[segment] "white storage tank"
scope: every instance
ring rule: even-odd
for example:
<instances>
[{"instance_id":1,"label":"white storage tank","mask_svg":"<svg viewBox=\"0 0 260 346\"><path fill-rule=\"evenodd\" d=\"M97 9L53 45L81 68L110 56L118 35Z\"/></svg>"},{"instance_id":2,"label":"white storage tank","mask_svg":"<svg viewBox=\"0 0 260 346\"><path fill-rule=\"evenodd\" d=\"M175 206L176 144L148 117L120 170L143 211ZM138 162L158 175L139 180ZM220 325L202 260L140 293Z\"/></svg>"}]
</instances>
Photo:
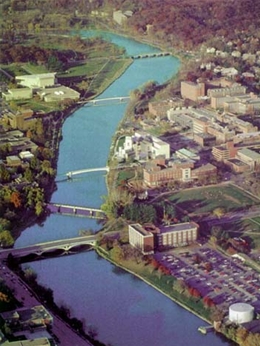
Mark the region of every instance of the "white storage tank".
<instances>
[{"instance_id":1,"label":"white storage tank","mask_svg":"<svg viewBox=\"0 0 260 346\"><path fill-rule=\"evenodd\" d=\"M229 308L229 319L231 322L240 323L244 323L252 321L254 318L254 307L249 304L240 302L242 303L238 303L232 304Z\"/></svg>"}]
</instances>

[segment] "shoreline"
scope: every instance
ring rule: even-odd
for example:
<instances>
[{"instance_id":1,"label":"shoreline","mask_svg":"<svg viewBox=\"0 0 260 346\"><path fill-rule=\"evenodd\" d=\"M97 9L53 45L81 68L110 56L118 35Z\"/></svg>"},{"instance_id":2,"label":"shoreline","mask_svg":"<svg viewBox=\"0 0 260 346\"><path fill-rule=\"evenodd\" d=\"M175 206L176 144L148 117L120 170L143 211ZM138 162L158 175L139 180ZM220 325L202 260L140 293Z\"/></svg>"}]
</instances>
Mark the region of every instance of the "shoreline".
<instances>
[{"instance_id":1,"label":"shoreline","mask_svg":"<svg viewBox=\"0 0 260 346\"><path fill-rule=\"evenodd\" d=\"M94 249L98 255L102 257L105 260L109 261L110 263L136 277L142 281L162 294L175 303L200 319L205 322L212 326L212 323L204 317L200 315L186 305L182 303L176 299L172 297L157 286L152 283L148 280L143 277L139 274L136 273L130 269L125 267L119 263L116 262L104 255L105 250L99 247L95 247Z\"/></svg>"}]
</instances>

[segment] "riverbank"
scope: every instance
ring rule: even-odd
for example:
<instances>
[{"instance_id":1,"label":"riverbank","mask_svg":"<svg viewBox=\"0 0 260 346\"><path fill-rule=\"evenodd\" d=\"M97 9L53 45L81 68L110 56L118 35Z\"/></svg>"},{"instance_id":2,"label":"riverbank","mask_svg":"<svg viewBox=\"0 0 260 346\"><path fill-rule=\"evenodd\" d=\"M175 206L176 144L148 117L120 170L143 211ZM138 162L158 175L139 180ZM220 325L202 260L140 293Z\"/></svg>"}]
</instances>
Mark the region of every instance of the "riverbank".
<instances>
[{"instance_id":1,"label":"riverbank","mask_svg":"<svg viewBox=\"0 0 260 346\"><path fill-rule=\"evenodd\" d=\"M204 316L201 315L189 306L183 303L179 300L168 293L164 290L158 285L156 285L152 282L132 269L129 268L111 259L107 251L106 251L100 247L96 247L95 250L97 254L117 267L120 268L125 271L136 277L155 289L168 298L172 301L196 316L205 322L211 325L212 323L209 319Z\"/></svg>"}]
</instances>

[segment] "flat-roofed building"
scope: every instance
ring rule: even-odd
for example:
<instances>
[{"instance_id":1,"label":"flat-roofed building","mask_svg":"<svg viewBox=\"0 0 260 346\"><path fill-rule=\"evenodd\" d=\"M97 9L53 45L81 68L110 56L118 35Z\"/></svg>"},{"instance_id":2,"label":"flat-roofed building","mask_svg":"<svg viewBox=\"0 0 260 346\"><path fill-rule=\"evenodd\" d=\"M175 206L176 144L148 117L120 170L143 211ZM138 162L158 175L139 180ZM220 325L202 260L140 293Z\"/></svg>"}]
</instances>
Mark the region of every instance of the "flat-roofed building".
<instances>
[{"instance_id":1,"label":"flat-roofed building","mask_svg":"<svg viewBox=\"0 0 260 346\"><path fill-rule=\"evenodd\" d=\"M195 142L199 144L200 146L205 147L214 147L212 146L216 145L216 136L206 133L194 133L194 134L193 138Z\"/></svg>"},{"instance_id":2,"label":"flat-roofed building","mask_svg":"<svg viewBox=\"0 0 260 346\"><path fill-rule=\"evenodd\" d=\"M49 341L51 340L45 337L42 337L40 338L26 340L12 341L6 341L3 343L0 344L3 346L49 346L53 345L53 342Z\"/></svg>"},{"instance_id":3,"label":"flat-roofed building","mask_svg":"<svg viewBox=\"0 0 260 346\"><path fill-rule=\"evenodd\" d=\"M28 75L16 76L15 78L17 82L21 85L32 89L43 88L47 87L54 86L56 82L56 77L55 79L56 72L52 73L48 73L36 74Z\"/></svg>"},{"instance_id":4,"label":"flat-roofed building","mask_svg":"<svg viewBox=\"0 0 260 346\"><path fill-rule=\"evenodd\" d=\"M68 87L64 86L55 86L57 87L46 88L37 93L45 102L60 102L66 99L75 101L79 100L80 96L80 93Z\"/></svg>"},{"instance_id":5,"label":"flat-roofed building","mask_svg":"<svg viewBox=\"0 0 260 346\"><path fill-rule=\"evenodd\" d=\"M154 162L149 163L144 167L143 171L143 175L144 183L148 186L152 187L161 186L168 183L175 181L183 181L183 182L191 180L191 170L194 166L194 161L176 161L169 166L163 166L159 165Z\"/></svg>"},{"instance_id":6,"label":"flat-roofed building","mask_svg":"<svg viewBox=\"0 0 260 346\"><path fill-rule=\"evenodd\" d=\"M227 142L227 143L220 146L213 147L212 152L212 154L217 161L221 161L228 160L232 158L235 158L236 154L237 154L238 148L233 145L235 144L231 141L232 142Z\"/></svg>"},{"instance_id":7,"label":"flat-roofed building","mask_svg":"<svg viewBox=\"0 0 260 346\"><path fill-rule=\"evenodd\" d=\"M32 92L33 91L29 88L17 88L13 89L8 89L8 91L6 92L2 92L2 95L3 97L6 101L19 100L31 99L33 95Z\"/></svg>"},{"instance_id":8,"label":"flat-roofed building","mask_svg":"<svg viewBox=\"0 0 260 346\"><path fill-rule=\"evenodd\" d=\"M205 83L196 83L188 81L182 81L181 84L181 95L183 99L189 99L193 101L197 102L200 98L205 96Z\"/></svg>"},{"instance_id":9,"label":"flat-roofed building","mask_svg":"<svg viewBox=\"0 0 260 346\"><path fill-rule=\"evenodd\" d=\"M250 171L250 166L247 164L236 158L235 158L233 159L232 159L224 161L227 166L231 168L233 172L237 173L241 173L245 172Z\"/></svg>"},{"instance_id":10,"label":"flat-roofed building","mask_svg":"<svg viewBox=\"0 0 260 346\"><path fill-rule=\"evenodd\" d=\"M252 170L254 170L256 166L259 166L260 162L260 154L253 150L248 148L244 148L237 151L237 158L248 165L249 165Z\"/></svg>"},{"instance_id":11,"label":"flat-roofed building","mask_svg":"<svg viewBox=\"0 0 260 346\"><path fill-rule=\"evenodd\" d=\"M11 156L7 156L6 159L7 165L13 167L20 166L22 164L21 160L18 156L14 155L9 155Z\"/></svg>"},{"instance_id":12,"label":"flat-roofed building","mask_svg":"<svg viewBox=\"0 0 260 346\"><path fill-rule=\"evenodd\" d=\"M200 156L189 150L185 148L183 148L178 150L174 153L178 156L177 157L184 159L193 160L195 161L200 160Z\"/></svg>"},{"instance_id":13,"label":"flat-roofed building","mask_svg":"<svg viewBox=\"0 0 260 346\"><path fill-rule=\"evenodd\" d=\"M176 247L185 246L192 243L196 241L198 237L198 233L199 227L195 222L185 222L187 223L182 223L166 226L160 227L160 232L161 233L157 234L158 244L159 247Z\"/></svg>"},{"instance_id":14,"label":"flat-roofed building","mask_svg":"<svg viewBox=\"0 0 260 346\"><path fill-rule=\"evenodd\" d=\"M1 313L1 317L8 328L10 328L13 333L20 330L28 330L28 329L32 330L39 327L46 328L47 326L51 326L53 322L53 318L50 314L45 308L44 306L40 305L29 308L21 308L14 311L10 311Z\"/></svg>"},{"instance_id":15,"label":"flat-roofed building","mask_svg":"<svg viewBox=\"0 0 260 346\"><path fill-rule=\"evenodd\" d=\"M201 166L191 171L192 175L192 179L197 179L209 177L211 178L216 177L217 173L217 168L213 165L211 163L207 163L207 164Z\"/></svg>"},{"instance_id":16,"label":"flat-roofed building","mask_svg":"<svg viewBox=\"0 0 260 346\"><path fill-rule=\"evenodd\" d=\"M204 117L199 117L201 118L194 118L193 121L193 132L196 133L207 133L207 131L209 124L210 123L208 118Z\"/></svg>"},{"instance_id":17,"label":"flat-roofed building","mask_svg":"<svg viewBox=\"0 0 260 346\"><path fill-rule=\"evenodd\" d=\"M149 254L153 254L154 252L154 236L152 232L148 231L142 226L138 223L134 224L130 224L128 229L129 233L129 243L134 247L140 250L144 255Z\"/></svg>"}]
</instances>

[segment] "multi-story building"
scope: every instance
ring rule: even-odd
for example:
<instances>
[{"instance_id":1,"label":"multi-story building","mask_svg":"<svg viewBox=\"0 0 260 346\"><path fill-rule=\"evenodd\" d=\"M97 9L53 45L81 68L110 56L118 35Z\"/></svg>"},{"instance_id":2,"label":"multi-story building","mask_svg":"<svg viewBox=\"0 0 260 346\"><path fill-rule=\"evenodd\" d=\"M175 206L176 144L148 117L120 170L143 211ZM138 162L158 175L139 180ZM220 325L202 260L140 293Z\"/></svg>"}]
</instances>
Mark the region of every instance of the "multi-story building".
<instances>
[{"instance_id":1,"label":"multi-story building","mask_svg":"<svg viewBox=\"0 0 260 346\"><path fill-rule=\"evenodd\" d=\"M209 177L211 178L216 177L217 173L217 168L213 165L209 163L206 164L201 166L191 171L192 175L192 179L197 179Z\"/></svg>"},{"instance_id":2,"label":"multi-story building","mask_svg":"<svg viewBox=\"0 0 260 346\"><path fill-rule=\"evenodd\" d=\"M231 159L231 158L235 158L236 154L237 154L238 148L234 146L234 142L232 141L219 146L213 147L212 152L212 154L217 161L223 161Z\"/></svg>"},{"instance_id":3,"label":"multi-story building","mask_svg":"<svg viewBox=\"0 0 260 346\"><path fill-rule=\"evenodd\" d=\"M200 146L205 147L214 147L212 146L216 145L216 136L206 133L194 133L194 134L193 138L195 142L199 144Z\"/></svg>"},{"instance_id":4,"label":"multi-story building","mask_svg":"<svg viewBox=\"0 0 260 346\"><path fill-rule=\"evenodd\" d=\"M143 226L139 224L130 224L128 229L129 231L129 244L138 249L145 255L149 254L153 254L156 248L165 248L185 246L194 242L197 240L199 227L195 222L186 222L184 223L174 224L165 226L155 227L149 227L146 229L145 225Z\"/></svg>"},{"instance_id":5,"label":"multi-story building","mask_svg":"<svg viewBox=\"0 0 260 346\"><path fill-rule=\"evenodd\" d=\"M144 183L148 186L152 187L161 186L170 182L177 181L183 181L183 182L191 180L191 169L195 166L193 161L176 161L170 165L159 165L155 162L147 163L143 170L143 177Z\"/></svg>"},{"instance_id":6,"label":"multi-story building","mask_svg":"<svg viewBox=\"0 0 260 346\"><path fill-rule=\"evenodd\" d=\"M174 100L169 99L171 100L166 100L153 102L149 102L148 105L149 113L157 117L163 118L161 117L166 117L167 111L174 107L179 107L183 105L183 100L179 99L172 99Z\"/></svg>"},{"instance_id":7,"label":"multi-story building","mask_svg":"<svg viewBox=\"0 0 260 346\"><path fill-rule=\"evenodd\" d=\"M201 118L194 118L193 121L193 133L207 133L207 130L210 123L208 118L204 117L199 117Z\"/></svg>"},{"instance_id":8,"label":"multi-story building","mask_svg":"<svg viewBox=\"0 0 260 346\"><path fill-rule=\"evenodd\" d=\"M253 170L258 166L260 165L260 154L253 150L248 148L243 148L237 151L237 158L249 166L250 166L251 170Z\"/></svg>"},{"instance_id":9,"label":"multi-story building","mask_svg":"<svg viewBox=\"0 0 260 346\"><path fill-rule=\"evenodd\" d=\"M154 253L154 234L150 231L147 230L142 226L138 223L134 224L130 224L128 229L129 233L129 244L138 249L145 255Z\"/></svg>"},{"instance_id":10,"label":"multi-story building","mask_svg":"<svg viewBox=\"0 0 260 346\"><path fill-rule=\"evenodd\" d=\"M158 242L158 246L159 248L164 247L164 248L171 247L176 247L183 246L187 245L196 241L198 237L198 233L199 225L194 222L185 222L187 223L182 223L161 227L160 228L160 232L157 236Z\"/></svg>"},{"instance_id":11,"label":"multi-story building","mask_svg":"<svg viewBox=\"0 0 260 346\"><path fill-rule=\"evenodd\" d=\"M181 84L181 95L183 99L188 99L196 102L201 98L205 96L205 83L197 83L186 81L182 81Z\"/></svg>"}]
</instances>

